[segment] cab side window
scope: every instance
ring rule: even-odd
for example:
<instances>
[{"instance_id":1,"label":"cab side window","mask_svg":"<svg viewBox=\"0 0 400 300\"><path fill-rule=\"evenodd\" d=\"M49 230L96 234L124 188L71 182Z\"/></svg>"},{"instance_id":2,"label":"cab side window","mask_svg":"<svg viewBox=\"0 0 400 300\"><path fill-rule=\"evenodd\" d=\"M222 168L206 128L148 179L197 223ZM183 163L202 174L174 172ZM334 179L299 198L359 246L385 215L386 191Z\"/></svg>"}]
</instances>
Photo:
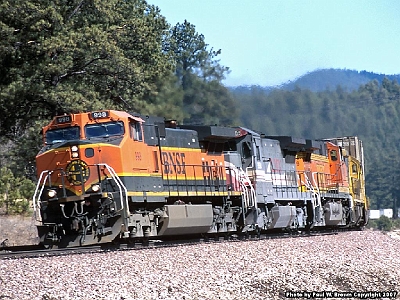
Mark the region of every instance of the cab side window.
<instances>
[{"instance_id":1,"label":"cab side window","mask_svg":"<svg viewBox=\"0 0 400 300\"><path fill-rule=\"evenodd\" d=\"M251 157L252 155L251 146L249 142L244 142L242 145L242 154L245 159L246 157L246 159Z\"/></svg>"},{"instance_id":2,"label":"cab side window","mask_svg":"<svg viewBox=\"0 0 400 300\"><path fill-rule=\"evenodd\" d=\"M335 150L331 150L330 153L331 159L332 161L336 161L338 160L337 151Z\"/></svg>"},{"instance_id":3,"label":"cab side window","mask_svg":"<svg viewBox=\"0 0 400 300\"><path fill-rule=\"evenodd\" d=\"M142 128L141 123L132 121L130 123L130 134L131 138L137 141L142 141L143 139L142 132Z\"/></svg>"}]
</instances>

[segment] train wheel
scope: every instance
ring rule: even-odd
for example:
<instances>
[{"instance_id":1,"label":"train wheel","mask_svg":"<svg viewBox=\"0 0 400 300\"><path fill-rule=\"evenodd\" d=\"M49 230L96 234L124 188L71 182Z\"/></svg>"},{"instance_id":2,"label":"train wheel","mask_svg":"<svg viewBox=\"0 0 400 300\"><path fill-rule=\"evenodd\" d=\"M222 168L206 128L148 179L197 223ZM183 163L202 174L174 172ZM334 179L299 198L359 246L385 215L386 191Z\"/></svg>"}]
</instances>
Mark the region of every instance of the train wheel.
<instances>
[{"instance_id":1,"label":"train wheel","mask_svg":"<svg viewBox=\"0 0 400 300\"><path fill-rule=\"evenodd\" d=\"M145 246L149 246L149 238L148 237L144 237L142 240L142 245Z\"/></svg>"}]
</instances>

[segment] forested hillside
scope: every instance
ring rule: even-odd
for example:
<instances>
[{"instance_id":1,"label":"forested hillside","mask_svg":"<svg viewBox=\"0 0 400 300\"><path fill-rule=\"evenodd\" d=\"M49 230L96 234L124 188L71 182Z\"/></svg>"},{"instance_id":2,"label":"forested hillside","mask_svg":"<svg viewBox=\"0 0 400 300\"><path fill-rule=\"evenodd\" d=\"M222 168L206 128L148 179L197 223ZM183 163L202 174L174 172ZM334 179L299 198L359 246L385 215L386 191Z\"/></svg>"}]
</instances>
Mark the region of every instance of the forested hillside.
<instances>
[{"instance_id":1,"label":"forested hillside","mask_svg":"<svg viewBox=\"0 0 400 300\"><path fill-rule=\"evenodd\" d=\"M276 89L270 92L257 87L252 87L250 93L233 92L240 106L241 120L245 126L265 133L269 135L290 135L313 139L355 135L360 137L364 143L366 160L367 194L371 200L372 208L387 208L393 206L393 197L400 198L400 189L396 183L400 181L400 176L397 171L400 166L400 86L397 82L384 78L381 84L376 80L360 86L358 90L351 92L346 92L339 86L334 91L312 92L307 89L296 88L291 91Z\"/></svg>"}]
</instances>

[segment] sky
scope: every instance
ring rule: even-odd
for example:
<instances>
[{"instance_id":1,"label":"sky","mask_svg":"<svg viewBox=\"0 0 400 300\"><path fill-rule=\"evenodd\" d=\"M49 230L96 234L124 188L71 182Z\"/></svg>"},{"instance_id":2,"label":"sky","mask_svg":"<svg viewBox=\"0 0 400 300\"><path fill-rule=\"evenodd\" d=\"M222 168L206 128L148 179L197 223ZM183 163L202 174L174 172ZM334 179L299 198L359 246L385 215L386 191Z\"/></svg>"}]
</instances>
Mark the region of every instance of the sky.
<instances>
[{"instance_id":1,"label":"sky","mask_svg":"<svg viewBox=\"0 0 400 300\"><path fill-rule=\"evenodd\" d=\"M295 80L299 77L317 69L331 68L373 72L387 75L400 74L400 1L396 0L148 0L148 3L159 7L161 13L171 25L182 23L186 20L195 26L197 32L204 35L208 48L221 49L221 53L217 58L222 66L229 67L230 71L223 83L228 86L249 85L272 86Z\"/></svg>"}]
</instances>

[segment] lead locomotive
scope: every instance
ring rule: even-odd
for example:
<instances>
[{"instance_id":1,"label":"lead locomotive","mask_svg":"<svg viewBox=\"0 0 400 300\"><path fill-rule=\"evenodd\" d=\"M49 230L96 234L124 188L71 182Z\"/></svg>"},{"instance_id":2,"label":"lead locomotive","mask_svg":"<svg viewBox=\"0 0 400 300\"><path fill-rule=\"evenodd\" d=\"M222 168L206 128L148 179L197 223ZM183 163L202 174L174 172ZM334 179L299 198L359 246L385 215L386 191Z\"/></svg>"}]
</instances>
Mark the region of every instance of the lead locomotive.
<instances>
[{"instance_id":1,"label":"lead locomotive","mask_svg":"<svg viewBox=\"0 0 400 300\"><path fill-rule=\"evenodd\" d=\"M269 137L241 127L199 126L178 126L175 122L156 117L141 116L120 111L107 110L103 111L56 116L43 130L43 147L36 158L38 181L34 197L34 207L41 243L48 246L67 247L103 243L118 240L134 241L157 237L179 235L207 235L211 236L247 233L259 233L265 230L279 229L290 230L310 229L314 227L361 227L367 223L367 203L365 195L362 144L357 137L349 137L315 141L288 137Z\"/></svg>"}]
</instances>

